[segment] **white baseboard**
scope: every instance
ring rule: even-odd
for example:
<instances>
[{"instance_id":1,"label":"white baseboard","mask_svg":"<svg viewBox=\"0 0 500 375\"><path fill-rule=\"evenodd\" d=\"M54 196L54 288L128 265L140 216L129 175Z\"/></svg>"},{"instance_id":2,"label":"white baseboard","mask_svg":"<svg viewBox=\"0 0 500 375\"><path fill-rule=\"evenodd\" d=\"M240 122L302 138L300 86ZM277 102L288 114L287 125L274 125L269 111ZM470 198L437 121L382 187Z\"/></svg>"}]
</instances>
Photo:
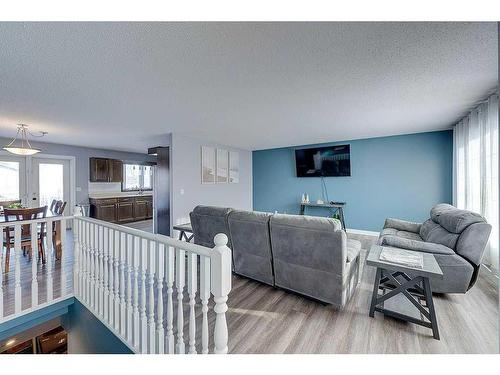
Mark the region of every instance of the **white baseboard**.
<instances>
[{"instance_id":1,"label":"white baseboard","mask_svg":"<svg viewBox=\"0 0 500 375\"><path fill-rule=\"evenodd\" d=\"M346 229L347 233L358 234L363 235L379 237L379 232L374 231L370 231L354 229Z\"/></svg>"}]
</instances>

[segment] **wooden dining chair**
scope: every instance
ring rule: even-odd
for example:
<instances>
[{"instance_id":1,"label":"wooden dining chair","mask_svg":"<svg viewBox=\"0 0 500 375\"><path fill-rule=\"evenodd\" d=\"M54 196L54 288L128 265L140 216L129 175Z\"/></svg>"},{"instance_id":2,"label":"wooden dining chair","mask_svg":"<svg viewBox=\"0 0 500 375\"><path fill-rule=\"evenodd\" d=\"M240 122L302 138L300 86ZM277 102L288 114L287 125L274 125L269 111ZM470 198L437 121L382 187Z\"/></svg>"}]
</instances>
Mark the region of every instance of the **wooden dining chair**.
<instances>
[{"instance_id":1,"label":"wooden dining chair","mask_svg":"<svg viewBox=\"0 0 500 375\"><path fill-rule=\"evenodd\" d=\"M47 206L43 206L45 207L22 209L4 209L5 222L11 222L37 219L46 217L47 211ZM14 227L5 227L4 229L5 237L4 235L3 245L6 249L5 271L8 272L9 268L10 253L10 249L14 247L15 242L14 235ZM24 252L29 251L31 257L33 250L31 244L31 227L29 223L21 226L21 247ZM45 223L43 222L38 225L37 242L38 251L43 263L45 263L45 255L43 245L45 234Z\"/></svg>"},{"instance_id":2,"label":"wooden dining chair","mask_svg":"<svg viewBox=\"0 0 500 375\"><path fill-rule=\"evenodd\" d=\"M50 211L53 212L58 201L55 199L53 199L50 206Z\"/></svg>"},{"instance_id":3,"label":"wooden dining chair","mask_svg":"<svg viewBox=\"0 0 500 375\"><path fill-rule=\"evenodd\" d=\"M65 207L66 207L67 202L63 202L62 200L57 200L59 201L56 201L54 208L52 211L56 214L59 215L63 215Z\"/></svg>"}]
</instances>

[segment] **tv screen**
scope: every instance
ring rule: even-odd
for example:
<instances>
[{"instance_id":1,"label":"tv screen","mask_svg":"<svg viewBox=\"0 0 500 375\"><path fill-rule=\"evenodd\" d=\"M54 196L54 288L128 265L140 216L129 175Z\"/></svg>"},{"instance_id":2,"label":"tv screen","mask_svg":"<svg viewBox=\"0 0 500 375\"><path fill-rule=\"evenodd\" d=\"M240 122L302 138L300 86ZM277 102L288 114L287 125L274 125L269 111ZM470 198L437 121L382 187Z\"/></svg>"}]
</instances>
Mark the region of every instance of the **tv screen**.
<instances>
[{"instance_id":1,"label":"tv screen","mask_svg":"<svg viewBox=\"0 0 500 375\"><path fill-rule=\"evenodd\" d=\"M297 177L326 177L349 176L351 175L350 161L350 145L341 145L337 146L333 146L317 148L297 149L295 151L296 169Z\"/></svg>"}]
</instances>

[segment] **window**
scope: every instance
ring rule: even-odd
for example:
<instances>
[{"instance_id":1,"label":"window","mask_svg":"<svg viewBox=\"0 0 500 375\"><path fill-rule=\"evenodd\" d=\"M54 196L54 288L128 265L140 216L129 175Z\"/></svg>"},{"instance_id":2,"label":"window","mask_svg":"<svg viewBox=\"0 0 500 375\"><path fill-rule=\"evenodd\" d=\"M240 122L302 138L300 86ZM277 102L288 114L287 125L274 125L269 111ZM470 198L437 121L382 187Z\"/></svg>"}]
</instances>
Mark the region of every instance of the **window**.
<instances>
[{"instance_id":1,"label":"window","mask_svg":"<svg viewBox=\"0 0 500 375\"><path fill-rule=\"evenodd\" d=\"M124 163L123 167L124 169L122 187L122 191L153 190L153 166L149 165L131 164Z\"/></svg>"},{"instance_id":2,"label":"window","mask_svg":"<svg viewBox=\"0 0 500 375\"><path fill-rule=\"evenodd\" d=\"M15 200L20 198L19 184L20 172L20 162L0 161L0 201L5 200Z\"/></svg>"}]
</instances>

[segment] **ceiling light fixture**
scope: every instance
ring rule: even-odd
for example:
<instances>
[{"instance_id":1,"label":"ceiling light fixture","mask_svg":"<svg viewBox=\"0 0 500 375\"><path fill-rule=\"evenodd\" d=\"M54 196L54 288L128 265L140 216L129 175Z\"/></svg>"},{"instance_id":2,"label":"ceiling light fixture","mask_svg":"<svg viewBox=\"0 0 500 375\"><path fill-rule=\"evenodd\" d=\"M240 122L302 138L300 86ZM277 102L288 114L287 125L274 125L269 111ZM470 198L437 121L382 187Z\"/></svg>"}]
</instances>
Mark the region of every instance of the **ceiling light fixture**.
<instances>
[{"instance_id":1,"label":"ceiling light fixture","mask_svg":"<svg viewBox=\"0 0 500 375\"><path fill-rule=\"evenodd\" d=\"M33 137L42 137L49 133L45 132L39 132L39 134L35 134L28 131L28 125L24 124L18 124L17 133L14 139L7 145L3 149L13 154L24 156L34 155L35 154L41 152L41 150L32 147L28 139L28 134ZM17 140L17 145L15 144Z\"/></svg>"}]
</instances>

